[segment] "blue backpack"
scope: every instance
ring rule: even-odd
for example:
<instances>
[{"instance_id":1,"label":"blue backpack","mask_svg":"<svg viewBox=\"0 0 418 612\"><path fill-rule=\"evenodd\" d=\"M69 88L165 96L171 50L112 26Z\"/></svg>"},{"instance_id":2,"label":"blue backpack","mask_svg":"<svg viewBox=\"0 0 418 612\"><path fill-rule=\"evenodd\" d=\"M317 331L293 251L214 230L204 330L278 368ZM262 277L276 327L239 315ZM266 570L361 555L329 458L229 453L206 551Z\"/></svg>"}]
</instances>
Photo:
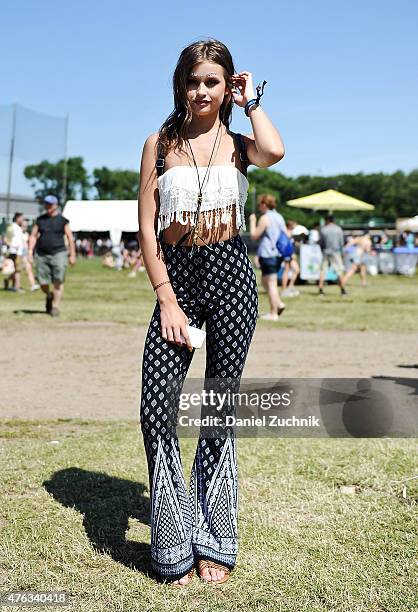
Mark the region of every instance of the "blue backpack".
<instances>
[{"instance_id":1,"label":"blue backpack","mask_svg":"<svg viewBox=\"0 0 418 612\"><path fill-rule=\"evenodd\" d=\"M278 238L276 243L276 247L279 252L280 256L287 258L291 256L294 252L294 244L285 231L281 230Z\"/></svg>"}]
</instances>

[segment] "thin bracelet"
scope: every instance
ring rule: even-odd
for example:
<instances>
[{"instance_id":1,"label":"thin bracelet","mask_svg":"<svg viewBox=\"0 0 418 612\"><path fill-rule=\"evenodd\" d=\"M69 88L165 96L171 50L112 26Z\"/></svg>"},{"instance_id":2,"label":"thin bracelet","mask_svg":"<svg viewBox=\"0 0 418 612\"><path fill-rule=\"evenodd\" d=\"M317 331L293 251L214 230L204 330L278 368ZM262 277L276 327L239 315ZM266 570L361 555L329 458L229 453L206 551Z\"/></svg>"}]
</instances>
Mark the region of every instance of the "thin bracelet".
<instances>
[{"instance_id":1,"label":"thin bracelet","mask_svg":"<svg viewBox=\"0 0 418 612\"><path fill-rule=\"evenodd\" d=\"M158 284L153 288L154 290L155 292L157 288L167 283L171 283L171 281L169 280L162 282Z\"/></svg>"}]
</instances>

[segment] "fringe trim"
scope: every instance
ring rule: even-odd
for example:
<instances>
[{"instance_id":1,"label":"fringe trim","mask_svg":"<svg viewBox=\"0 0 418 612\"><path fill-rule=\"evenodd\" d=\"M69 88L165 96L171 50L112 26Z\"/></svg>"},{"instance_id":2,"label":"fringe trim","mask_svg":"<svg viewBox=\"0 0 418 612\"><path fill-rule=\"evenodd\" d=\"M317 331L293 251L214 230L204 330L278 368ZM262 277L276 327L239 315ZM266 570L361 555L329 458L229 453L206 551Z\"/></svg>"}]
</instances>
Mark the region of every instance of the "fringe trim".
<instances>
[{"instance_id":1,"label":"fringe trim","mask_svg":"<svg viewBox=\"0 0 418 612\"><path fill-rule=\"evenodd\" d=\"M206 199L204 195L200 211L205 223L208 228L217 227L221 224L229 224L232 218L234 205L235 207L235 224L237 228L246 229L244 210L247 197L247 193L235 195L227 199L218 196L215 201ZM171 191L168 198L161 198L160 205L159 221L161 230L167 229L172 222L176 221L183 225L188 225L191 221L194 226L197 221L196 215L197 209L197 198L194 192L190 198L179 197L179 194L175 194Z\"/></svg>"}]
</instances>

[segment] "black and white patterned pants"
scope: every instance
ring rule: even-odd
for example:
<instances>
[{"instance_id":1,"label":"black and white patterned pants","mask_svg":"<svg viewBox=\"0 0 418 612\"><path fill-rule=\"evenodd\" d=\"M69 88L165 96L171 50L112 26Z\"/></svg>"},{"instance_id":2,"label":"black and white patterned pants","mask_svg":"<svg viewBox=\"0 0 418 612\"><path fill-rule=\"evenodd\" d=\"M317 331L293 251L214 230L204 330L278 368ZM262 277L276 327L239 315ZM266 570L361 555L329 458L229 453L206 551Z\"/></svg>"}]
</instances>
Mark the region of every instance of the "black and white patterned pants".
<instances>
[{"instance_id":1,"label":"black and white patterned pants","mask_svg":"<svg viewBox=\"0 0 418 612\"><path fill-rule=\"evenodd\" d=\"M237 520L238 516L238 486L235 436L204 436L201 428L191 475L190 486L187 492L180 455L176 424L179 407L178 398L194 353L183 347L167 341L161 337L160 307L157 300L148 330L143 353L140 421L148 463L151 504L151 569L163 580L175 580L186 574L199 559L210 559L232 569L235 564L238 548ZM205 379L230 380L224 387L237 391L258 316L258 296L255 274L248 256L247 248L239 234L231 239L199 247L193 253L189 247L161 244L168 274L179 304L190 320L191 325L201 328L205 321L206 337L206 360ZM222 409L234 415L235 406L227 406ZM178 380L178 387L170 383Z\"/></svg>"}]
</instances>

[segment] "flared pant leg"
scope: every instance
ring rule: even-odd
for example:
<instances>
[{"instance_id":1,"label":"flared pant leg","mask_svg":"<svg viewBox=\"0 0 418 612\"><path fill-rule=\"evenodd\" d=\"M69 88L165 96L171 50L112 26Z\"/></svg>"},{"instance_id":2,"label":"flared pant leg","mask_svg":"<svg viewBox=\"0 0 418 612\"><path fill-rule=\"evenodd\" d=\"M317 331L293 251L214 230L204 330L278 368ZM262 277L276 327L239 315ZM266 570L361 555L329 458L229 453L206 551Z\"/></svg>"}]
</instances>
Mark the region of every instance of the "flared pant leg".
<instances>
[{"instance_id":1,"label":"flared pant leg","mask_svg":"<svg viewBox=\"0 0 418 612\"><path fill-rule=\"evenodd\" d=\"M195 559L210 559L231 569L235 566L238 550L238 477L235 427L218 428L211 426L201 428L192 471L189 493L193 512L193 550ZM205 390L221 394L225 399L239 391L240 381L255 328L258 314L258 295L255 275L247 256L245 245L241 244L237 266L243 279L241 290L224 295L222 300L209 305L206 320L207 343L206 350ZM236 406L233 401L226 401L221 407L202 407L202 417L216 414L224 425L228 416L236 416Z\"/></svg>"},{"instance_id":2,"label":"flared pant leg","mask_svg":"<svg viewBox=\"0 0 418 612\"><path fill-rule=\"evenodd\" d=\"M194 564L192 545L192 512L185 482L176 427L181 388L190 365L193 354L187 349L168 342L161 337L160 306L156 303L146 337L142 365L142 388L140 414L140 421L148 465L151 512L150 513L151 535L151 568L160 579L175 580L187 574ZM192 320L193 325L201 327L203 319L190 310L186 313Z\"/></svg>"}]
</instances>

